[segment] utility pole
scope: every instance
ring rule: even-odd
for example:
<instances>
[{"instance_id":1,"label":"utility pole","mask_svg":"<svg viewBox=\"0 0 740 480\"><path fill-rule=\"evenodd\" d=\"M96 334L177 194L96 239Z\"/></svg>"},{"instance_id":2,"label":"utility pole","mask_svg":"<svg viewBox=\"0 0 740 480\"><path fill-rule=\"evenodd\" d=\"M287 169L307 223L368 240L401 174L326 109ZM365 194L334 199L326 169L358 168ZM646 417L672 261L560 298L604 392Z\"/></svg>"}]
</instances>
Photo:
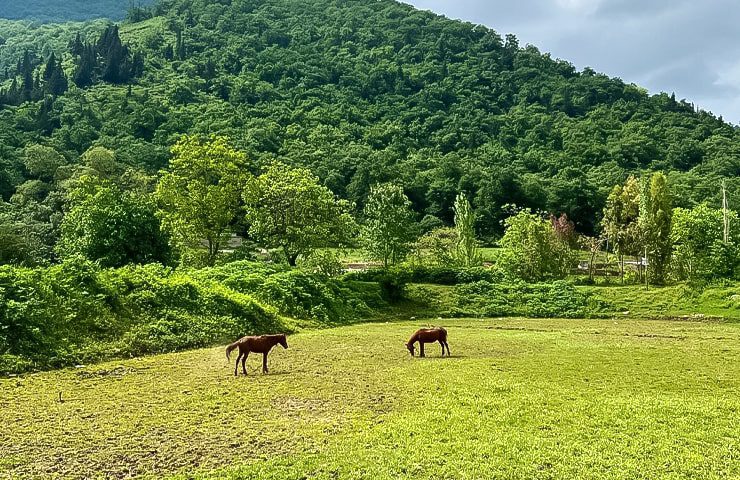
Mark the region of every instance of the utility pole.
<instances>
[{"instance_id":1,"label":"utility pole","mask_svg":"<svg viewBox=\"0 0 740 480\"><path fill-rule=\"evenodd\" d=\"M723 198L723 210L724 232L724 242L729 244L730 236L730 227L729 206L727 198L726 187L726 182L723 178L722 184Z\"/></svg>"}]
</instances>

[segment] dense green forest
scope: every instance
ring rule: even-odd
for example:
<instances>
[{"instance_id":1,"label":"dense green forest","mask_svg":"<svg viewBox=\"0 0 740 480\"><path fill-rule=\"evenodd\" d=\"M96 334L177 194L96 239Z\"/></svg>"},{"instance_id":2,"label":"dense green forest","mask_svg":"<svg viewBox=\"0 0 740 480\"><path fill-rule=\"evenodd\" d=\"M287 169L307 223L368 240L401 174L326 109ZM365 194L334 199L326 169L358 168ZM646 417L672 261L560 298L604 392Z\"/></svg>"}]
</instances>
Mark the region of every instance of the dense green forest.
<instances>
[{"instance_id":1,"label":"dense green forest","mask_svg":"<svg viewBox=\"0 0 740 480\"><path fill-rule=\"evenodd\" d=\"M73 20L84 20L96 18L123 19L130 8L151 4L152 0L27 0L22 2L18 1L8 1L3 3L0 9L0 18L15 19L29 19L47 22L59 22Z\"/></svg>"},{"instance_id":2,"label":"dense green forest","mask_svg":"<svg viewBox=\"0 0 740 480\"><path fill-rule=\"evenodd\" d=\"M597 231L610 189L631 175L654 170L665 171L677 207L692 207L703 201L720 207L720 179L726 179L730 198L736 198L740 181L740 140L738 128L669 94L649 95L644 89L550 57L531 46L522 49L513 35L501 36L488 28L446 19L390 0L245 0L235 1L165 0L151 8L135 8L121 27L99 22L42 25L5 21L0 24L0 197L0 219L4 252L28 249L39 263L56 260L54 249L76 180L92 171L124 192L153 192L157 173L168 166L171 148L183 134L226 136L247 157L243 167L254 174L275 160L309 168L327 188L362 212L372 186L390 180L402 185L419 219L425 217L425 225L452 224L455 195L465 191L477 213L476 230L482 238L499 239L512 205L557 214L565 213L583 234ZM234 219L231 231L246 233L244 222Z\"/></svg>"}]
</instances>

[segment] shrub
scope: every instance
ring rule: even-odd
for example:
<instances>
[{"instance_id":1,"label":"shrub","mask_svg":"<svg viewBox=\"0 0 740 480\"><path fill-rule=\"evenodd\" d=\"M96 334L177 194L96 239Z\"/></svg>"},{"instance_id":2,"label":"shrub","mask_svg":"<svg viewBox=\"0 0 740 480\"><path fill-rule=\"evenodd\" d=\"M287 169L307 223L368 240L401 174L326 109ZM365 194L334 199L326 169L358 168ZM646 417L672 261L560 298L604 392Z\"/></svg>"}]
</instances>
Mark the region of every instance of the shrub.
<instances>
[{"instance_id":1,"label":"shrub","mask_svg":"<svg viewBox=\"0 0 740 480\"><path fill-rule=\"evenodd\" d=\"M589 294L582 292L570 283L559 281L543 284L531 284L520 281L509 283L494 283L480 281L474 283L458 285L455 289L453 315L479 317L522 316L540 318L558 317L563 318L581 318L597 316L606 309L606 305L596 300Z\"/></svg>"},{"instance_id":2,"label":"shrub","mask_svg":"<svg viewBox=\"0 0 740 480\"><path fill-rule=\"evenodd\" d=\"M346 274L345 278L358 281L373 282L389 281L389 277L398 277L398 283L422 283L442 285L455 285L479 281L500 282L505 278L503 272L494 268L478 267L469 268L436 266L405 265L392 267L388 269L375 269Z\"/></svg>"}]
</instances>

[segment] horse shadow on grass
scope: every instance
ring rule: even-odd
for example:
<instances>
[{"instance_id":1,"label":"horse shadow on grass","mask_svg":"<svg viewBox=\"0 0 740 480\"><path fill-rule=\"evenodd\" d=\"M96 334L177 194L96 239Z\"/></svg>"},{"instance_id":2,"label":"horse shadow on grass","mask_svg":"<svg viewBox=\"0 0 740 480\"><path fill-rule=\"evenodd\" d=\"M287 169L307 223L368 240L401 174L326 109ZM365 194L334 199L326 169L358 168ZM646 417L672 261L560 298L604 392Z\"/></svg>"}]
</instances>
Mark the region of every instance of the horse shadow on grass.
<instances>
[{"instance_id":1,"label":"horse shadow on grass","mask_svg":"<svg viewBox=\"0 0 740 480\"><path fill-rule=\"evenodd\" d=\"M457 359L462 359L469 358L467 357L469 356L456 354L457 355L448 355L450 356L445 355L444 357L440 356L435 356L415 357L416 359L421 360L439 360L437 361L452 359L452 360Z\"/></svg>"}]
</instances>

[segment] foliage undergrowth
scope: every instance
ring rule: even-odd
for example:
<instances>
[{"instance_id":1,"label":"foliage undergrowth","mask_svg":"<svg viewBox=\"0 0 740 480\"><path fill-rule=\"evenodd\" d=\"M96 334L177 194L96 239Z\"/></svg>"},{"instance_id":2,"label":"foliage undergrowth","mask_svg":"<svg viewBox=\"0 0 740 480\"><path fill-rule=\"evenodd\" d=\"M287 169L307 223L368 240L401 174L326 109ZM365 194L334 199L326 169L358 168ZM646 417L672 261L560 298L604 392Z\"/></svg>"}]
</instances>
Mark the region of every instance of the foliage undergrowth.
<instances>
[{"instance_id":1,"label":"foliage undergrowth","mask_svg":"<svg viewBox=\"0 0 740 480\"><path fill-rule=\"evenodd\" d=\"M369 316L372 307L381 307L382 301L374 285L335 280L319 275L256 263L242 262L201 270L176 270L159 265L133 266L117 269L104 269L91 262L75 259L56 266L36 269L0 266L0 375L38 369L56 368L111 358L128 357L200 347L233 340L242 335L280 331L290 332L307 325L336 325Z\"/></svg>"},{"instance_id":2,"label":"foliage undergrowth","mask_svg":"<svg viewBox=\"0 0 740 480\"><path fill-rule=\"evenodd\" d=\"M483 317L522 316L537 318L588 318L598 316L608 308L606 303L564 281L559 281L543 284L531 284L520 281L505 283L492 283L484 281L480 281L456 286L453 295L453 306L449 314L460 317L479 316Z\"/></svg>"}]
</instances>

